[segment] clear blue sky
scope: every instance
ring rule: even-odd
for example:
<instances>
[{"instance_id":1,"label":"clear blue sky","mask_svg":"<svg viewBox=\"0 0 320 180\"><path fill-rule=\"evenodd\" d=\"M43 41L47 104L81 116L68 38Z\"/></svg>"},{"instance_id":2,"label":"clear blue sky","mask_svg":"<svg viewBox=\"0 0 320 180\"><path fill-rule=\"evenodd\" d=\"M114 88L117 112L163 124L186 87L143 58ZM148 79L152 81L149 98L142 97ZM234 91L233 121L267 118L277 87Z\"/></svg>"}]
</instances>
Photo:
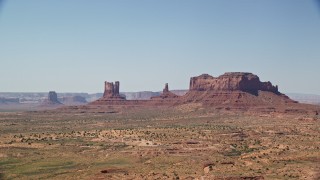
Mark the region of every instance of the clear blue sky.
<instances>
[{"instance_id":1,"label":"clear blue sky","mask_svg":"<svg viewBox=\"0 0 320 180\"><path fill-rule=\"evenodd\" d=\"M216 76L232 71L240 71L251 72L258 75L262 81L270 81L279 86L281 92L295 92L320 94L320 17L319 4L313 0L112 0L9 0L1 2L0 12L0 92L45 92L51 90L59 92L102 92L104 80L112 81L120 80L120 91L162 90L164 83L168 82L170 89L187 89L190 77L206 73Z\"/></svg>"}]
</instances>

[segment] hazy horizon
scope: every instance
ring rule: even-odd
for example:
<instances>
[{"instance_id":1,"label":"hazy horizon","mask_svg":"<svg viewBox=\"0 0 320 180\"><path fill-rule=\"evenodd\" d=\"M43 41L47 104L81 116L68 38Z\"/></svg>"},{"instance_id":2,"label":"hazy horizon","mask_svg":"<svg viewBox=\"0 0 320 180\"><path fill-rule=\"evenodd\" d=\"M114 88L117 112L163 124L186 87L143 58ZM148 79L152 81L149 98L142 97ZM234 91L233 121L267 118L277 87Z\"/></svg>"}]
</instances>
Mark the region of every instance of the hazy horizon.
<instances>
[{"instance_id":1,"label":"hazy horizon","mask_svg":"<svg viewBox=\"0 0 320 180\"><path fill-rule=\"evenodd\" d=\"M98 93L103 92L104 81L120 81L120 92L150 91L161 91L165 83L169 83L169 89L188 89L190 77L206 73L217 77L225 72L251 72L259 76L262 81L271 81L274 85L278 85L281 92L287 92L311 94L320 94L320 84L317 80L320 75L320 17L318 1L283 0L257 1L252 0L230 1L196 0L172 1L167 0L161 1L85 1L81 0L59 1L50 0L44 1L31 0L27 1L0 1L0 59L1 63L0 80L0 92L47 92L51 90L58 92L79 92Z\"/></svg>"},{"instance_id":2,"label":"hazy horizon","mask_svg":"<svg viewBox=\"0 0 320 180\"><path fill-rule=\"evenodd\" d=\"M88 94L103 94L103 89L99 92L89 92L73 91L63 91L61 92L53 90L50 91L54 91L58 94L66 94L70 93L81 94L81 93ZM298 95L315 96L320 96L320 94L305 93L297 92L280 92L283 93L289 96ZM30 91L22 92L15 91L17 92L10 91L12 92L0 92L0 94L5 93L43 93L47 94L49 91ZM150 91L148 90L142 90L140 91L120 91L120 93L129 93L146 92L152 92L156 93L157 92L161 93L163 91L161 90ZM169 89L172 91L184 91L189 89Z\"/></svg>"}]
</instances>

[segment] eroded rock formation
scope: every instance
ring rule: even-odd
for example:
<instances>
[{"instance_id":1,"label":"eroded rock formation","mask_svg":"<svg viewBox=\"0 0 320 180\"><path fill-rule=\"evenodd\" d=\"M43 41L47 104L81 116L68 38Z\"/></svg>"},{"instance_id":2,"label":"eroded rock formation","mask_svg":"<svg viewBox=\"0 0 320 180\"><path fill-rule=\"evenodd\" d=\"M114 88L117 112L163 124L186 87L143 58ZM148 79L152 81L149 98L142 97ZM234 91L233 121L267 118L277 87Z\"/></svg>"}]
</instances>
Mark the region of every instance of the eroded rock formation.
<instances>
[{"instance_id":1,"label":"eroded rock formation","mask_svg":"<svg viewBox=\"0 0 320 180\"><path fill-rule=\"evenodd\" d=\"M50 103L57 104L61 104L63 103L59 102L57 95L58 94L54 91L50 91L48 95L48 102Z\"/></svg>"},{"instance_id":2,"label":"eroded rock formation","mask_svg":"<svg viewBox=\"0 0 320 180\"><path fill-rule=\"evenodd\" d=\"M213 91L211 90L218 91L235 91L237 90L250 93L253 94L257 94L259 90L261 91L265 91L272 92L276 94L279 94L278 87L271 84L271 82L261 82L258 76L251 73L234 72L232 73L226 73L218 77L214 77L207 74L203 74L199 76L190 78L190 85L189 90L192 91Z\"/></svg>"},{"instance_id":3,"label":"eroded rock formation","mask_svg":"<svg viewBox=\"0 0 320 180\"><path fill-rule=\"evenodd\" d=\"M104 91L103 98L108 99L126 99L119 94L120 85L119 81L114 82L116 83L110 82L105 81L105 87Z\"/></svg>"},{"instance_id":4,"label":"eroded rock formation","mask_svg":"<svg viewBox=\"0 0 320 180\"><path fill-rule=\"evenodd\" d=\"M163 90L163 93L165 93L169 92L168 82L167 84L166 82L165 87Z\"/></svg>"},{"instance_id":5,"label":"eroded rock formation","mask_svg":"<svg viewBox=\"0 0 320 180\"><path fill-rule=\"evenodd\" d=\"M58 100L57 93L54 91L50 91L48 94L48 98L45 100L44 101L40 106L57 106L64 105Z\"/></svg>"},{"instance_id":6,"label":"eroded rock formation","mask_svg":"<svg viewBox=\"0 0 320 180\"><path fill-rule=\"evenodd\" d=\"M151 99L155 100L156 99L174 99L179 97L179 96L169 91L168 83L166 83L164 88L162 94L160 94L160 96L151 97Z\"/></svg>"}]
</instances>

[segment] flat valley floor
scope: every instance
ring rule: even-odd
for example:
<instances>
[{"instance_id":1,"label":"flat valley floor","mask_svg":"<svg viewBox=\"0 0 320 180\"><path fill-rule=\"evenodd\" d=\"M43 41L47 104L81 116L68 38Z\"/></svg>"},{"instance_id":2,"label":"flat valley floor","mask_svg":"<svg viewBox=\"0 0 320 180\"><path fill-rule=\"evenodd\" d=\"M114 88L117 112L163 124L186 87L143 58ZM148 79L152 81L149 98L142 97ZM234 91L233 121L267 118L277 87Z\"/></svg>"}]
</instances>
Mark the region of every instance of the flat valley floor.
<instances>
[{"instance_id":1,"label":"flat valley floor","mask_svg":"<svg viewBox=\"0 0 320 180\"><path fill-rule=\"evenodd\" d=\"M241 112L218 111L202 108L177 107L179 108L155 108L133 109L124 108L113 111L87 112L70 111L4 112L0 112L0 179L229 179L320 179L320 116L306 117L302 115L270 114L261 114L257 115Z\"/></svg>"}]
</instances>

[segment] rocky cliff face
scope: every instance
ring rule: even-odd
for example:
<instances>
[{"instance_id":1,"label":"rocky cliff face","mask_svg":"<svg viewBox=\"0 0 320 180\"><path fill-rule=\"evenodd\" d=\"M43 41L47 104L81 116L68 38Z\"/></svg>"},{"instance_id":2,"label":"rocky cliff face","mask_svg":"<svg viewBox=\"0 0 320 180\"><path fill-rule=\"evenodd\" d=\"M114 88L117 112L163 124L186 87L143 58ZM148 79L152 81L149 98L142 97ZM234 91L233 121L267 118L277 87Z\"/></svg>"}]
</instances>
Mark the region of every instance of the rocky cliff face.
<instances>
[{"instance_id":1,"label":"rocky cliff face","mask_svg":"<svg viewBox=\"0 0 320 180\"><path fill-rule=\"evenodd\" d=\"M192 91L213 91L211 90L218 91L235 91L237 90L247 92L253 94L257 94L259 90L261 91L265 91L272 92L276 94L279 94L278 88L277 86L273 86L270 82L261 82L258 76L251 73L233 72L231 73L226 73L218 77L213 77L207 74L203 74L199 76L190 78L190 83L189 90Z\"/></svg>"},{"instance_id":2,"label":"rocky cliff face","mask_svg":"<svg viewBox=\"0 0 320 180\"><path fill-rule=\"evenodd\" d=\"M226 73L218 77L213 77L207 74L203 74L199 76L190 78L190 83L189 92L182 97L182 102L187 103L193 102L205 104L205 105L218 107L218 106L234 108L244 108L262 106L285 106L289 104L297 103L283 94L280 93L277 86L273 86L271 82L261 82L258 76L251 73L235 72L231 73Z\"/></svg>"}]
</instances>

